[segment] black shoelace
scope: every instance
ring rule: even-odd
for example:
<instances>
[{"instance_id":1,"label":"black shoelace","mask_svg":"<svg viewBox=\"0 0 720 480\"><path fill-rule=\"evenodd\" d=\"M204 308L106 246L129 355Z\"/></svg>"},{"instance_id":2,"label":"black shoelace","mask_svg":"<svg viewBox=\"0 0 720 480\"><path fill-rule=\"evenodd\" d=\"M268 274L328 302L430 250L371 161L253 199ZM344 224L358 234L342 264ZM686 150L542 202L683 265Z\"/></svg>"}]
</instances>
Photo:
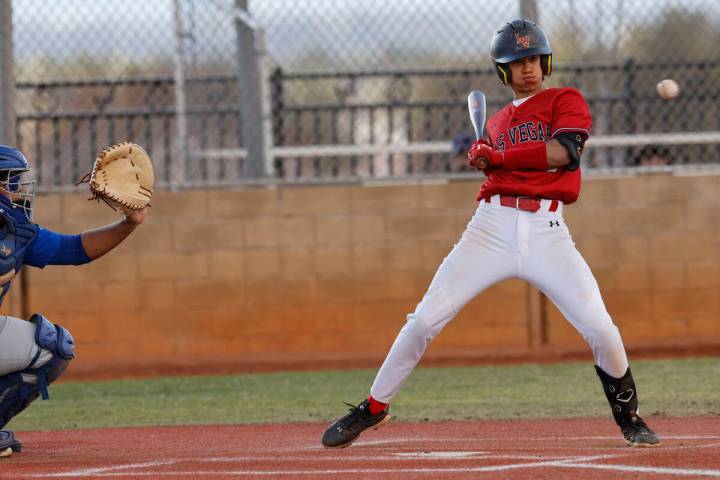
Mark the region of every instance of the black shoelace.
<instances>
[{"instance_id":1,"label":"black shoelace","mask_svg":"<svg viewBox=\"0 0 720 480\"><path fill-rule=\"evenodd\" d=\"M342 402L346 405L350 407L350 414L343 418L339 425L342 429L346 429L351 425L355 423L360 419L360 415L365 411L359 407L363 404L362 403L357 406L347 402Z\"/></svg>"}]
</instances>

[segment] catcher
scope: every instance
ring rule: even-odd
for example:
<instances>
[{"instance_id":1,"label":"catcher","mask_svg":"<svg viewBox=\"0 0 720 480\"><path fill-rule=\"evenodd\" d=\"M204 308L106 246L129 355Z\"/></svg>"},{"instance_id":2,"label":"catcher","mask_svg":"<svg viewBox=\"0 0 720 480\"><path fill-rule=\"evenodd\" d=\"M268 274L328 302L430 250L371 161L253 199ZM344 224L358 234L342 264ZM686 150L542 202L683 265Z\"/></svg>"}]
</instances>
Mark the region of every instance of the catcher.
<instances>
[{"instance_id":1,"label":"catcher","mask_svg":"<svg viewBox=\"0 0 720 480\"><path fill-rule=\"evenodd\" d=\"M122 143L101 151L89 176L93 198L105 200L115 208L122 208L124 218L109 225L77 235L65 235L42 228L33 222L32 210L36 183L25 179L31 169L24 155L17 149L0 144L0 303L9 289L13 278L24 264L44 269L45 265L81 265L97 259L117 246L146 220L148 203L152 194L153 176L149 157L140 147L129 143ZM22 445L12 432L2 430L8 422L42 394L43 400L48 398L47 386L59 378L74 357L74 344L72 335L63 327L55 325L41 314L35 312L28 321L8 316L0 316L0 457L7 457L21 450Z\"/></svg>"}]
</instances>

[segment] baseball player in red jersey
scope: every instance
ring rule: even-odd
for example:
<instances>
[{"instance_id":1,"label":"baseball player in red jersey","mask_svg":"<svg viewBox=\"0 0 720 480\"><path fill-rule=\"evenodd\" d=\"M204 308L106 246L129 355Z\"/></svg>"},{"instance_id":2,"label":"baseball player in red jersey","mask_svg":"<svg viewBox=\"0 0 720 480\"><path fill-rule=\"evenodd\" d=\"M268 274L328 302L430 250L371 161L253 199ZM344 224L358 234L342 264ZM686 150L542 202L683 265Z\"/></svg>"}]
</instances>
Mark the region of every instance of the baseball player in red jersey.
<instances>
[{"instance_id":1,"label":"baseball player in red jersey","mask_svg":"<svg viewBox=\"0 0 720 480\"><path fill-rule=\"evenodd\" d=\"M637 393L621 338L606 309L597 283L584 259L576 249L562 215L563 206L577 201L580 189L580 159L592 122L588 106L579 91L571 88L546 88L542 81L552 71L552 52L545 33L535 24L526 20L516 20L503 26L492 38L491 55L501 81L512 88L515 99L489 119L487 127L488 137L473 144L468 153L470 165L482 170L487 177L478 194L478 207L461 238L439 267L427 292L398 335L370 390L370 396L328 427L321 440L327 448L346 448L367 428L380 426L388 420L389 403L417 364L430 342L467 302L491 285L508 278L521 278L536 286L552 301L592 348L596 370L616 421L628 445L642 447L659 445L659 438L638 415Z\"/></svg>"}]
</instances>

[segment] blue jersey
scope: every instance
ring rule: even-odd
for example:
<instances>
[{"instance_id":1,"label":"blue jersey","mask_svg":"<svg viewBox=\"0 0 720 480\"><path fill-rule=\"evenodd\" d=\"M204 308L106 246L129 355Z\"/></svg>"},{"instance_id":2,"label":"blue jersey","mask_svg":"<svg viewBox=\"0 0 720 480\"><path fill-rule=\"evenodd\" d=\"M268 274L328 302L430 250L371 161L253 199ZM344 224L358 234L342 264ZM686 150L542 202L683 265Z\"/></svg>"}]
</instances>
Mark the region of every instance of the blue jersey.
<instances>
[{"instance_id":1,"label":"blue jersey","mask_svg":"<svg viewBox=\"0 0 720 480\"><path fill-rule=\"evenodd\" d=\"M81 235L68 235L57 233L39 226L35 225L37 233L27 248L24 259L24 263L35 267L42 268L49 264L56 265L77 265L87 263L91 260L87 255L82 245L81 239Z\"/></svg>"},{"instance_id":2,"label":"blue jersey","mask_svg":"<svg viewBox=\"0 0 720 480\"><path fill-rule=\"evenodd\" d=\"M87 255L82 244L81 235L65 235L48 230L30 222L17 223L5 216L5 221L0 228L0 303L9 289L12 280L25 263L42 269L49 264L62 265L87 263L91 260Z\"/></svg>"}]
</instances>

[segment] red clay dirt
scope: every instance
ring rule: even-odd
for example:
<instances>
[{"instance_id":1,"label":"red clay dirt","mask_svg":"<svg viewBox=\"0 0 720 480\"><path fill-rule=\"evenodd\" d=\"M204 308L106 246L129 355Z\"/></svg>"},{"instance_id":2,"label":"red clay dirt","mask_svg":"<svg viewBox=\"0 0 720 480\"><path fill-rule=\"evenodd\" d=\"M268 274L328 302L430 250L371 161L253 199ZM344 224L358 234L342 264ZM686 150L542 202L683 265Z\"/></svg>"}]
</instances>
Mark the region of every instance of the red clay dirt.
<instances>
[{"instance_id":1,"label":"red clay dirt","mask_svg":"<svg viewBox=\"0 0 720 480\"><path fill-rule=\"evenodd\" d=\"M0 479L72 478L193 479L263 479L267 478L308 479L486 479L526 479L697 478L720 478L720 416L683 418L647 418L663 439L662 446L650 449L638 449L626 447L611 419L402 423L391 422L377 431L368 431L351 447L341 450L324 450L319 443L325 424L203 426L54 431L50 432L16 432L26 445L23 451L0 461Z\"/></svg>"}]
</instances>

